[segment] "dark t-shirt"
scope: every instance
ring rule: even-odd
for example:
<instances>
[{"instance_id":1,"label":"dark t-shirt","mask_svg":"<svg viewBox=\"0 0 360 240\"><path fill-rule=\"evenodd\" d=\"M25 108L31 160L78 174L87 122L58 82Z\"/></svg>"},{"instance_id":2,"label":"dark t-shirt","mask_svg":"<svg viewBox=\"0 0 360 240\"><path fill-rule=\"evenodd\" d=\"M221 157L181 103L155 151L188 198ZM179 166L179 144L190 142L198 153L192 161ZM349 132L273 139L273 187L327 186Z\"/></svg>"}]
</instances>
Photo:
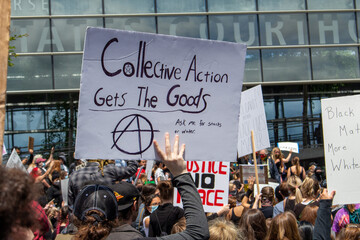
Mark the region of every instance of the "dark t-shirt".
<instances>
[{"instance_id":1,"label":"dark t-shirt","mask_svg":"<svg viewBox=\"0 0 360 240\"><path fill-rule=\"evenodd\" d=\"M273 206L269 206L267 207L263 207L259 209L264 215L266 219L268 218L272 218L273 214Z\"/></svg>"},{"instance_id":2,"label":"dark t-shirt","mask_svg":"<svg viewBox=\"0 0 360 240\"><path fill-rule=\"evenodd\" d=\"M150 215L149 236L150 237L152 237L161 236L161 232L166 232L167 234L171 234L171 230L173 226L178 220L184 216L184 210L178 207L174 207L171 203L166 203L166 204L159 206L157 210L156 210Z\"/></svg>"}]
</instances>

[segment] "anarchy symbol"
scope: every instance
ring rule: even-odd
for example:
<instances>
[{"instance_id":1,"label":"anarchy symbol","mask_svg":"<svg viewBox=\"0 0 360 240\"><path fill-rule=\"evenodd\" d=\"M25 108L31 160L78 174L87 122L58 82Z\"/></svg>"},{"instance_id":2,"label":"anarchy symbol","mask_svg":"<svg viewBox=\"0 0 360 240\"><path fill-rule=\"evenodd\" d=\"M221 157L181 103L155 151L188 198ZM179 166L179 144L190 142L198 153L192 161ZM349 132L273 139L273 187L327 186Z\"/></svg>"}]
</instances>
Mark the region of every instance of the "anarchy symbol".
<instances>
[{"instance_id":1,"label":"anarchy symbol","mask_svg":"<svg viewBox=\"0 0 360 240\"><path fill-rule=\"evenodd\" d=\"M144 117L138 114L133 114L125 117L120 120L112 133L113 139L113 144L111 148L112 149L115 147L120 151L124 153L132 155L141 154L147 150L151 145L153 141L154 137L154 132L159 132L159 130L154 130L152 125L150 121ZM132 140L134 142L128 142Z\"/></svg>"}]
</instances>

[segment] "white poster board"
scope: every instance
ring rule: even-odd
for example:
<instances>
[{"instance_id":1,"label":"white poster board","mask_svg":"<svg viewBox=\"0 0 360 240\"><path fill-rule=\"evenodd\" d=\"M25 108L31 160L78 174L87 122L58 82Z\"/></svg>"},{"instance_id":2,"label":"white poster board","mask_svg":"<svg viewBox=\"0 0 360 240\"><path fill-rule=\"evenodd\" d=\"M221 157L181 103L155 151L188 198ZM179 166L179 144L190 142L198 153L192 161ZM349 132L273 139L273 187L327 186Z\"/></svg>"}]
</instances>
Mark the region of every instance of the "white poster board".
<instances>
[{"instance_id":1,"label":"white poster board","mask_svg":"<svg viewBox=\"0 0 360 240\"><path fill-rule=\"evenodd\" d=\"M147 180L150 180L152 176L152 169L154 164L154 160L147 160L146 165L146 167L145 171L147 176Z\"/></svg>"},{"instance_id":2,"label":"white poster board","mask_svg":"<svg viewBox=\"0 0 360 240\"><path fill-rule=\"evenodd\" d=\"M292 142L280 142L278 143L277 144L277 145L281 151L290 151L290 150L295 153L299 153L299 147L298 143Z\"/></svg>"},{"instance_id":3,"label":"white poster board","mask_svg":"<svg viewBox=\"0 0 360 240\"><path fill-rule=\"evenodd\" d=\"M241 97L241 101L239 121L238 142L238 156L240 157L244 156L253 152L251 138L251 130L254 134L255 145L256 151L270 147L270 143L269 138L266 118L262 93L261 86L259 85L248 90L242 92Z\"/></svg>"},{"instance_id":4,"label":"white poster board","mask_svg":"<svg viewBox=\"0 0 360 240\"><path fill-rule=\"evenodd\" d=\"M187 161L187 170L191 174L199 193L205 212L216 212L224 205L228 204L229 186L229 182L230 162L201 161L203 162ZM174 196L174 205L182 207L180 195L175 187Z\"/></svg>"},{"instance_id":5,"label":"white poster board","mask_svg":"<svg viewBox=\"0 0 360 240\"><path fill-rule=\"evenodd\" d=\"M360 141L360 95L354 96L340 97L335 98L323 99L321 101L322 118L324 142L324 147L327 185L329 192L336 189L336 194L332 204L351 204L359 202L360 194L360 149L359 145Z\"/></svg>"},{"instance_id":6,"label":"white poster board","mask_svg":"<svg viewBox=\"0 0 360 240\"><path fill-rule=\"evenodd\" d=\"M7 162L6 167L9 168L17 168L24 171L24 172L28 173L24 165L23 165L21 160L15 149L13 149L11 154Z\"/></svg>"},{"instance_id":7,"label":"white poster board","mask_svg":"<svg viewBox=\"0 0 360 240\"><path fill-rule=\"evenodd\" d=\"M231 161L236 157L238 120L246 50L246 46L242 44L134 32L97 28L88 28L84 48L76 142L75 158L98 159L155 160L156 156L152 144L155 138L164 149L164 133L169 132L173 141L175 133L180 135L180 143L186 143L186 160L204 160Z\"/></svg>"},{"instance_id":8,"label":"white poster board","mask_svg":"<svg viewBox=\"0 0 360 240\"><path fill-rule=\"evenodd\" d=\"M61 186L62 196L65 206L68 206L68 188L69 178L61 180Z\"/></svg>"}]
</instances>

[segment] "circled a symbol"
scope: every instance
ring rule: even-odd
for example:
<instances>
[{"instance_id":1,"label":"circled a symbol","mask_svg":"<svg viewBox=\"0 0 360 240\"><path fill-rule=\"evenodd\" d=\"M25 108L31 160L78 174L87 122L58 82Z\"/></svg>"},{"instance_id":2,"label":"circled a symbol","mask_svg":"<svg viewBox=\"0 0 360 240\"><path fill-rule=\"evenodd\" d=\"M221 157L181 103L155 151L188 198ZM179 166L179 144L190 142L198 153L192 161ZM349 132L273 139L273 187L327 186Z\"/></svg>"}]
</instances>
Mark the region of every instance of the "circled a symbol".
<instances>
[{"instance_id":1,"label":"circled a symbol","mask_svg":"<svg viewBox=\"0 0 360 240\"><path fill-rule=\"evenodd\" d=\"M147 150L152 144L154 137L154 132L159 132L159 130L154 130L152 125L150 121L146 118L138 114L134 114L123 117L118 123L112 133L113 141L113 145L111 149L115 147L120 151L127 154L134 155L141 154Z\"/></svg>"},{"instance_id":2,"label":"circled a symbol","mask_svg":"<svg viewBox=\"0 0 360 240\"><path fill-rule=\"evenodd\" d=\"M124 75L128 77L132 76L133 75L135 70L133 65L130 63L125 63L124 66Z\"/></svg>"}]
</instances>

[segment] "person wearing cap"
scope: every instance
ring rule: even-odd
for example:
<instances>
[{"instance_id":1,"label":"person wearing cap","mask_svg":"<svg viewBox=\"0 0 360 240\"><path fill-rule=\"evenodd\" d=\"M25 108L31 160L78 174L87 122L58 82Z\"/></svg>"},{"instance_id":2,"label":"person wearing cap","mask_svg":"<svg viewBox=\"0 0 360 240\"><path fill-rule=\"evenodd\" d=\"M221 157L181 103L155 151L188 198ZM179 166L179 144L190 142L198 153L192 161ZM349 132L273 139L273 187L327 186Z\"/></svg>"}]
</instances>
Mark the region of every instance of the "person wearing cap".
<instances>
[{"instance_id":1,"label":"person wearing cap","mask_svg":"<svg viewBox=\"0 0 360 240\"><path fill-rule=\"evenodd\" d=\"M319 181L320 183L322 179L321 175L322 171L321 168L318 167L317 163L313 162L312 161L309 165L308 171L306 173L307 176L314 179L315 180Z\"/></svg>"},{"instance_id":2,"label":"person wearing cap","mask_svg":"<svg viewBox=\"0 0 360 240\"><path fill-rule=\"evenodd\" d=\"M133 239L141 238L144 236L140 232L131 226L132 222L136 219L138 208L138 202L140 195L139 191L134 185L127 182L122 181L118 183L110 186L110 187L114 192L115 196L117 200L118 208L117 206L118 213L118 217L119 227L113 228L110 234L107 239L109 240L116 239L128 240Z\"/></svg>"},{"instance_id":3,"label":"person wearing cap","mask_svg":"<svg viewBox=\"0 0 360 240\"><path fill-rule=\"evenodd\" d=\"M92 184L86 186L80 191L75 200L73 212L78 221L73 221L76 223L78 230L76 234L75 239L87 239L96 240L105 239L109 234L111 230L116 224L117 219L118 215L117 206L117 200L112 189L106 186L97 184Z\"/></svg>"},{"instance_id":4,"label":"person wearing cap","mask_svg":"<svg viewBox=\"0 0 360 240\"><path fill-rule=\"evenodd\" d=\"M66 165L66 160L67 162L66 155L64 152L60 152L59 155L59 160L61 160L61 164L60 167L61 171L65 171L68 175L69 174L69 170L67 166Z\"/></svg>"},{"instance_id":5,"label":"person wearing cap","mask_svg":"<svg viewBox=\"0 0 360 240\"><path fill-rule=\"evenodd\" d=\"M105 185L109 185L113 184L117 181L128 178L132 176L136 173L138 166L137 161L129 161L128 166L126 167L118 167L114 164L113 164L108 160L88 160L85 167L78 170L72 173L69 179L68 196L68 203L71 208L77 195L80 190L84 185L90 181L97 182Z\"/></svg>"}]
</instances>

